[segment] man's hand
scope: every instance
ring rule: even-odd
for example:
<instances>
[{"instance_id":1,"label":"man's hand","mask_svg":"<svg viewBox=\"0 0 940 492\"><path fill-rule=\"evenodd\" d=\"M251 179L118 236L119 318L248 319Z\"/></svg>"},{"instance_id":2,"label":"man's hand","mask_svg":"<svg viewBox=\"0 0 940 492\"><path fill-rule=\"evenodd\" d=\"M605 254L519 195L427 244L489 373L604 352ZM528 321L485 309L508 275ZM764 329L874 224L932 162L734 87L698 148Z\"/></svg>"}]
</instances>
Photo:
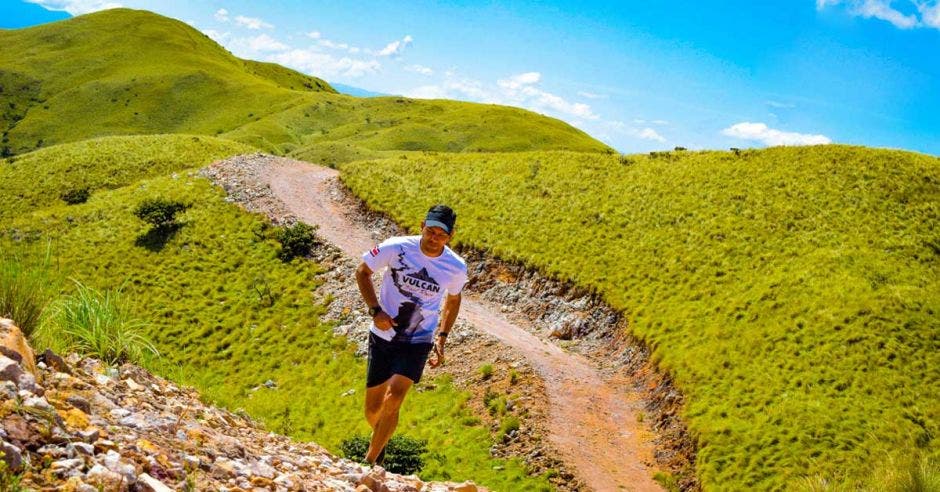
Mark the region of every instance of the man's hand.
<instances>
[{"instance_id":1,"label":"man's hand","mask_svg":"<svg viewBox=\"0 0 940 492\"><path fill-rule=\"evenodd\" d=\"M436 337L433 347L433 355L429 358L428 363L431 368L435 368L444 364L444 347L446 338L442 337Z\"/></svg>"},{"instance_id":2,"label":"man's hand","mask_svg":"<svg viewBox=\"0 0 940 492\"><path fill-rule=\"evenodd\" d=\"M394 326L397 326L397 322L386 313L383 311L375 315L373 319L375 326L381 330L385 331L390 329Z\"/></svg>"}]
</instances>

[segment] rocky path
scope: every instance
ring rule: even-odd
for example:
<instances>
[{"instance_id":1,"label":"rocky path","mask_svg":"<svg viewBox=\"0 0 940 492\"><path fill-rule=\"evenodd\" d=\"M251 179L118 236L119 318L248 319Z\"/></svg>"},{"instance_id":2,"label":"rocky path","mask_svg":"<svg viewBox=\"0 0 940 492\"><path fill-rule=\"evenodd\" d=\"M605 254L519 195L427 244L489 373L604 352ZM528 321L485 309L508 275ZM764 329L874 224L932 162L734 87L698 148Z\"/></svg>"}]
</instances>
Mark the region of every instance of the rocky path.
<instances>
[{"instance_id":1,"label":"rocky path","mask_svg":"<svg viewBox=\"0 0 940 492\"><path fill-rule=\"evenodd\" d=\"M625 386L607 377L582 356L570 353L532 334L538 331L521 325L524 321L509 318L502 313L499 306L467 292L461 310L461 318L523 354L543 379L548 394L550 441L568 465L573 466L581 480L594 490L662 490L651 478L654 472L652 436L640 421L641 406L638 396L625 391ZM301 161L265 156L265 171L262 175L276 198L294 215L306 223L319 225L318 234L352 257L357 258L379 240L336 192L337 171Z\"/></svg>"}]
</instances>

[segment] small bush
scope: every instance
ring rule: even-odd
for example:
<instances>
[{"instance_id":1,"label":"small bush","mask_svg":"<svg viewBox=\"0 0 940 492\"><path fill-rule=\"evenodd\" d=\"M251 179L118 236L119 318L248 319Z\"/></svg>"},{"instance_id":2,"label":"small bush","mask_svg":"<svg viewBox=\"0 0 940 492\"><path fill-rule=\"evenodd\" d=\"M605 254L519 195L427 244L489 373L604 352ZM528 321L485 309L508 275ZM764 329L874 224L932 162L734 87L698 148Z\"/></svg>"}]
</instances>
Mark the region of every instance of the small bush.
<instances>
[{"instance_id":1,"label":"small bush","mask_svg":"<svg viewBox=\"0 0 940 492\"><path fill-rule=\"evenodd\" d=\"M276 238L281 244L281 250L279 254L279 258L287 263L296 257L304 257L317 242L314 233L316 228L302 222L298 222L292 226L284 227L277 230L276 234Z\"/></svg>"},{"instance_id":2,"label":"small bush","mask_svg":"<svg viewBox=\"0 0 940 492\"><path fill-rule=\"evenodd\" d=\"M517 417L512 415L502 419L500 426L500 433L504 438L508 436L512 431L518 431L520 427L520 423Z\"/></svg>"},{"instance_id":3,"label":"small bush","mask_svg":"<svg viewBox=\"0 0 940 492\"><path fill-rule=\"evenodd\" d=\"M493 366L490 364L485 364L479 368L480 373L483 380L487 380L491 378L493 374Z\"/></svg>"},{"instance_id":4,"label":"small bush","mask_svg":"<svg viewBox=\"0 0 940 492\"><path fill-rule=\"evenodd\" d=\"M137 217L146 222L159 229L164 228L169 228L176 224L176 214L189 208L191 206L178 201L169 200L162 198L146 199L139 204L134 213Z\"/></svg>"},{"instance_id":5,"label":"small bush","mask_svg":"<svg viewBox=\"0 0 940 492\"><path fill-rule=\"evenodd\" d=\"M516 385L519 380L520 375L519 374L515 369L511 369L509 373L509 381L510 385Z\"/></svg>"},{"instance_id":6,"label":"small bush","mask_svg":"<svg viewBox=\"0 0 940 492\"><path fill-rule=\"evenodd\" d=\"M82 187L69 190L61 194L60 197L63 201L70 205L85 203L90 196L90 190L86 187Z\"/></svg>"},{"instance_id":7,"label":"small bush","mask_svg":"<svg viewBox=\"0 0 940 492\"><path fill-rule=\"evenodd\" d=\"M420 472L424 465L423 455L427 453L427 441L400 435L394 435L387 444L383 467L390 472L406 475ZM342 441L340 448L346 458L360 462L364 460L370 441L369 437L358 435Z\"/></svg>"},{"instance_id":8,"label":"small bush","mask_svg":"<svg viewBox=\"0 0 940 492\"><path fill-rule=\"evenodd\" d=\"M51 314L44 318L36 337L40 345L52 348L58 352L75 351L98 358L107 363L116 365L126 362L140 363L145 355L158 355L157 351L150 341L140 333L143 323L129 317L120 301L120 291L98 291L73 280L77 287L76 292L53 303L50 307Z\"/></svg>"}]
</instances>

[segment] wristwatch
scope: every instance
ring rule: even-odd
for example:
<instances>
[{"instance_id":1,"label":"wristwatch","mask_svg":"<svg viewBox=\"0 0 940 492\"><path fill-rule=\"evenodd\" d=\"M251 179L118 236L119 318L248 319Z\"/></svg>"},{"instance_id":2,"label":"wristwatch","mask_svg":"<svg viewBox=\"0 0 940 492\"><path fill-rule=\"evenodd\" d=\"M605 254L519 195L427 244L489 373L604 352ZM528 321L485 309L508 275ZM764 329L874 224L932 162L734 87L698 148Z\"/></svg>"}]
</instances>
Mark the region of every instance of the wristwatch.
<instances>
[{"instance_id":1,"label":"wristwatch","mask_svg":"<svg viewBox=\"0 0 940 492\"><path fill-rule=\"evenodd\" d=\"M439 337L444 338L446 339L448 335L448 332L438 332L437 335Z\"/></svg>"},{"instance_id":2,"label":"wristwatch","mask_svg":"<svg viewBox=\"0 0 940 492\"><path fill-rule=\"evenodd\" d=\"M368 310L370 316L374 318L375 316L383 311L381 307L382 306L376 306L374 307L370 307Z\"/></svg>"}]
</instances>

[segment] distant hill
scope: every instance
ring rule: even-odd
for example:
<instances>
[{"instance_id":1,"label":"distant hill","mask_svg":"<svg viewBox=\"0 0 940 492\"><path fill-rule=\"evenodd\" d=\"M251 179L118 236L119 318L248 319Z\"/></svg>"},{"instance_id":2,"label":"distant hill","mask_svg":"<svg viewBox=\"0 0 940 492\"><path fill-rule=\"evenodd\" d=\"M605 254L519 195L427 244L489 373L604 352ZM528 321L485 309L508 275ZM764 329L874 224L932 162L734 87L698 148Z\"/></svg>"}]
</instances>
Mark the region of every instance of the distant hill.
<instances>
[{"instance_id":1,"label":"distant hill","mask_svg":"<svg viewBox=\"0 0 940 492\"><path fill-rule=\"evenodd\" d=\"M390 96L391 94L382 93L371 91L357 87L336 83L335 82L330 85L340 93L357 97L375 97Z\"/></svg>"},{"instance_id":2,"label":"distant hill","mask_svg":"<svg viewBox=\"0 0 940 492\"><path fill-rule=\"evenodd\" d=\"M930 457L933 468L919 473L940 478L940 266L940 158L908 152L832 145L737 152L657 152L649 155L613 156L556 152L418 156L341 164L344 182L371 207L416 230L426 203L445 198L462 217L457 242L509 259L599 293L630 320L630 331L653 348L653 360L671 375L687 399L683 416L698 447L696 470L704 490L859 490L900 490L883 485L887 477L910 473L905 460ZM422 172L432 164L439 172Z\"/></svg>"},{"instance_id":3,"label":"distant hill","mask_svg":"<svg viewBox=\"0 0 940 492\"><path fill-rule=\"evenodd\" d=\"M239 59L190 25L146 11L114 9L20 30L0 31L0 132L0 154L18 154L47 145L110 135L170 133L202 134L238 140L267 151L284 154L327 143L341 142L370 150L501 151L548 149L605 151L608 147L564 122L516 108L449 101L424 101L397 97L359 98L338 94L327 82L277 65Z\"/></svg>"}]
</instances>

